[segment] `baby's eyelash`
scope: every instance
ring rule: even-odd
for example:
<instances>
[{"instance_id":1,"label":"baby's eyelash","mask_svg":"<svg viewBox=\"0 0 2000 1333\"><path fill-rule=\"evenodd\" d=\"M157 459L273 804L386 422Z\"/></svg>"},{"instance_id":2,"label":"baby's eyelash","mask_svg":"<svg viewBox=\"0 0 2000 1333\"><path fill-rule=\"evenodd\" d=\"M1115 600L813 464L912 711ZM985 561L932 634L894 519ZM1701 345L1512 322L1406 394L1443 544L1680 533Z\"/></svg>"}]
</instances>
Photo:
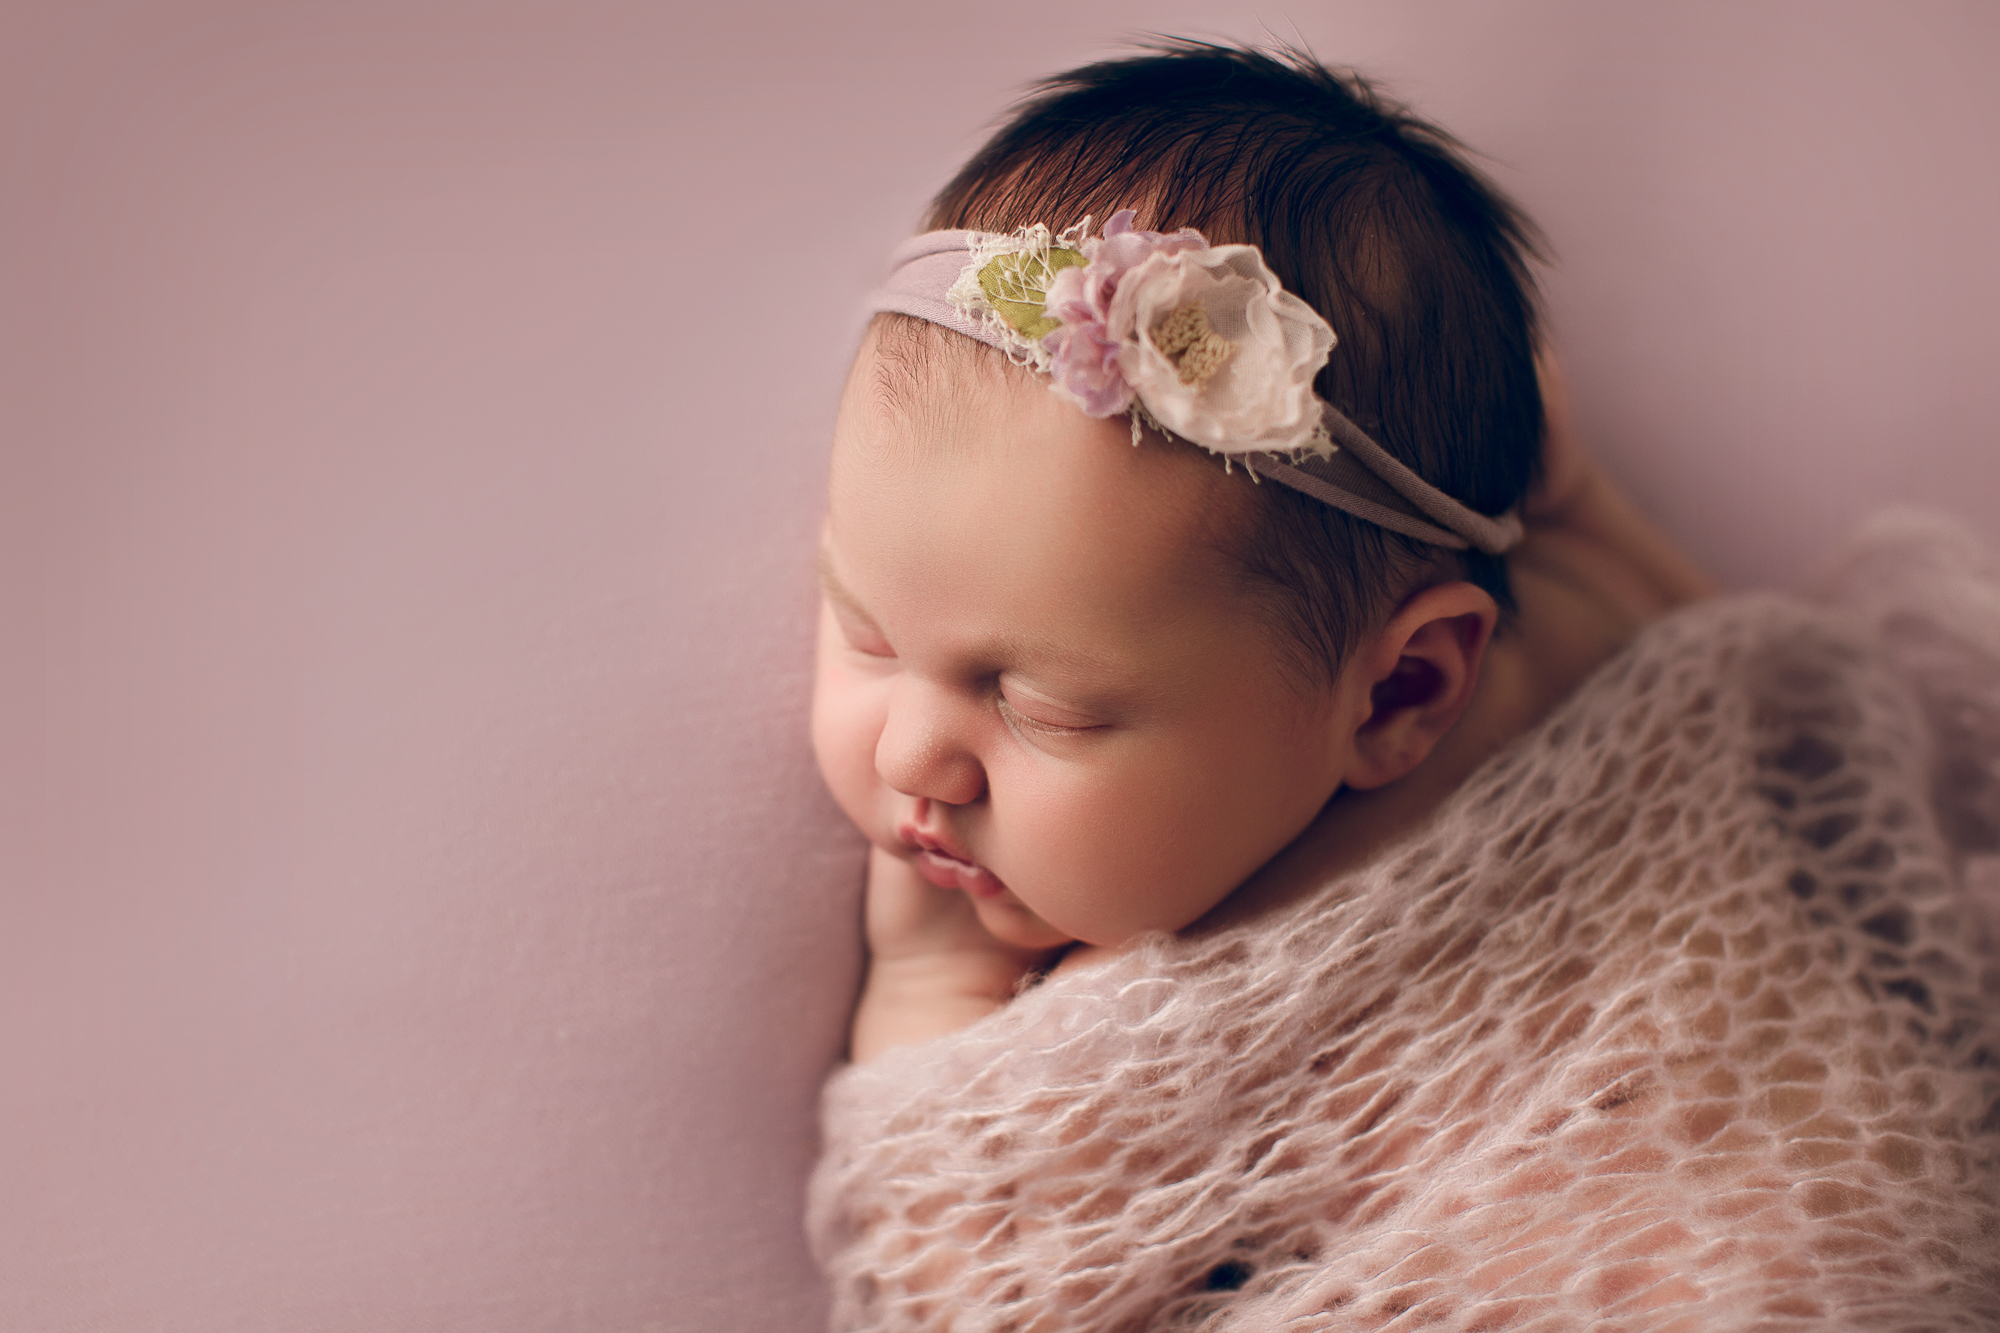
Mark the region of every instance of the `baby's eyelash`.
<instances>
[{"instance_id":1,"label":"baby's eyelash","mask_svg":"<svg viewBox=\"0 0 2000 1333\"><path fill-rule=\"evenodd\" d=\"M1098 729L1094 727L1063 727L1043 722L1028 716L1013 705L1003 693L996 693L997 705L1004 717L1014 724L1042 734L1056 736L1068 736L1081 735Z\"/></svg>"}]
</instances>

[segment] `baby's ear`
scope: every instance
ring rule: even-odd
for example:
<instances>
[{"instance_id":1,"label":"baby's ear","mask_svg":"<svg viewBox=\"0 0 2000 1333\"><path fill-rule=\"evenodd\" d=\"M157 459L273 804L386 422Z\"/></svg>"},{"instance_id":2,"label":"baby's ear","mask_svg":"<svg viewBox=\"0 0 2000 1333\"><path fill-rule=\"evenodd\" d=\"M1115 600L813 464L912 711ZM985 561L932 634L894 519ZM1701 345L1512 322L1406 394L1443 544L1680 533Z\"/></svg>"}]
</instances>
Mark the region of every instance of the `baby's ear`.
<instances>
[{"instance_id":1,"label":"baby's ear","mask_svg":"<svg viewBox=\"0 0 2000 1333\"><path fill-rule=\"evenodd\" d=\"M1416 768L1459 720L1473 698L1483 657L1498 620L1498 608L1490 594L1470 583L1457 581L1425 588L1406 599L1379 633L1362 644L1349 668L1361 674L1356 684L1368 690L1370 708L1354 734L1354 760L1345 784L1358 790L1386 785Z\"/></svg>"}]
</instances>

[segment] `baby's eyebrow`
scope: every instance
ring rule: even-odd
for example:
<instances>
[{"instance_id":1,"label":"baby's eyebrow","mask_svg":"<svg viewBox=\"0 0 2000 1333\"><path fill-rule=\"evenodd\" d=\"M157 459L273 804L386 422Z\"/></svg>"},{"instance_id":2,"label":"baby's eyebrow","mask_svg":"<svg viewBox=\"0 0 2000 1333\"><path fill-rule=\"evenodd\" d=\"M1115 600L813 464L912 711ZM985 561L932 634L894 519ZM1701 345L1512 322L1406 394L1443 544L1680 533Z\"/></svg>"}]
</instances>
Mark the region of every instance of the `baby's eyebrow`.
<instances>
[{"instance_id":1,"label":"baby's eyebrow","mask_svg":"<svg viewBox=\"0 0 2000 1333\"><path fill-rule=\"evenodd\" d=\"M1077 678L1118 681L1124 679L1116 663L1110 663L1093 654L1082 652L1059 640L1009 636L990 646L1001 654L1018 658L1036 657L1047 664L1058 666ZM823 594L843 611L867 627L879 630L879 625L855 594L846 587L834 570L830 548L823 542L816 555L816 567ZM1083 695L1071 694L1057 701L1072 703L1090 702ZM1135 685L1117 687L1126 694L1135 695L1141 692Z\"/></svg>"},{"instance_id":2,"label":"baby's eyebrow","mask_svg":"<svg viewBox=\"0 0 2000 1333\"><path fill-rule=\"evenodd\" d=\"M819 581L824 594L852 616L872 626L875 622L862 605L858 598L842 583L833 569L830 551L824 543L817 550L816 567Z\"/></svg>"}]
</instances>

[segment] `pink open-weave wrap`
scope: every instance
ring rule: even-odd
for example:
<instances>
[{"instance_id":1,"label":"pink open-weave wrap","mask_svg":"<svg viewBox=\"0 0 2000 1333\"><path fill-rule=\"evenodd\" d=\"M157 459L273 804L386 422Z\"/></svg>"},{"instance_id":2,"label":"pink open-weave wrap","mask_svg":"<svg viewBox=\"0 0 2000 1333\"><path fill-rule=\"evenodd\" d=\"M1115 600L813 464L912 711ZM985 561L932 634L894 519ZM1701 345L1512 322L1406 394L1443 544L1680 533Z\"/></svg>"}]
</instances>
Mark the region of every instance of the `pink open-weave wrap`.
<instances>
[{"instance_id":1,"label":"pink open-weave wrap","mask_svg":"<svg viewBox=\"0 0 2000 1333\"><path fill-rule=\"evenodd\" d=\"M1135 1330L1992 1328L2000 1324L2000 986L1991 913L2000 879L2000 573L1961 533L1911 516L1877 524L1822 603L1759 595L1702 603L1654 625L1534 731L1477 773L1422 834L1283 914L1199 940L1157 937L1098 966L1053 978L962 1033L837 1072L824 1094L825 1152L813 1184L809 1226L834 1290L836 1328L968 1333Z\"/></svg>"}]
</instances>

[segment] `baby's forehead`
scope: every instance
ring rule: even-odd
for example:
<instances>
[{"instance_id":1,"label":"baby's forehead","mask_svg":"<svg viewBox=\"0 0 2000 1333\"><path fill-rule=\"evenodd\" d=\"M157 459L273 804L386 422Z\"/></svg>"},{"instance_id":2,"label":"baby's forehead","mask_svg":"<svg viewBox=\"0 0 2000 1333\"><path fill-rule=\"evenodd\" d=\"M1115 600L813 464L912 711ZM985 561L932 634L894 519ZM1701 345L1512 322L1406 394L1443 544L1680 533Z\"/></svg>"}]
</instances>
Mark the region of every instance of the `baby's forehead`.
<instances>
[{"instance_id":1,"label":"baby's forehead","mask_svg":"<svg viewBox=\"0 0 2000 1333\"><path fill-rule=\"evenodd\" d=\"M1203 449L1150 428L1136 433L1128 416L1093 418L1052 390L1048 382L993 348L936 325L899 315L878 315L857 352L835 455L860 455L901 475L964 466L975 457L1044 478L1043 484L1068 489L1096 480L1101 515L1139 504L1190 526L1187 538L1203 547L1236 551L1253 520L1256 501L1251 475ZM1084 535L1094 536L1116 526L1091 523Z\"/></svg>"},{"instance_id":2,"label":"baby's forehead","mask_svg":"<svg viewBox=\"0 0 2000 1333\"><path fill-rule=\"evenodd\" d=\"M904 414L880 422L852 422L835 452L828 529L836 554L863 551L901 566L931 564L948 548L971 546L983 554L965 566L984 585L1002 579L1010 594L1097 577L1142 604L1177 599L1182 594L1241 582L1236 541L1247 523L1248 484L1200 452L1152 436L1135 448L1126 421L1096 422L1033 383L1034 397L997 395L988 401L927 394ZM921 430L923 418L978 417L975 429Z\"/></svg>"},{"instance_id":3,"label":"baby's forehead","mask_svg":"<svg viewBox=\"0 0 2000 1333\"><path fill-rule=\"evenodd\" d=\"M934 439L951 434L962 413L975 408L989 412L1006 412L1002 392L1012 377L1028 377L1024 369L1014 366L997 350L928 322L893 313L876 315L860 347L850 374L850 390L863 392L878 415L913 426L915 437Z\"/></svg>"}]
</instances>

